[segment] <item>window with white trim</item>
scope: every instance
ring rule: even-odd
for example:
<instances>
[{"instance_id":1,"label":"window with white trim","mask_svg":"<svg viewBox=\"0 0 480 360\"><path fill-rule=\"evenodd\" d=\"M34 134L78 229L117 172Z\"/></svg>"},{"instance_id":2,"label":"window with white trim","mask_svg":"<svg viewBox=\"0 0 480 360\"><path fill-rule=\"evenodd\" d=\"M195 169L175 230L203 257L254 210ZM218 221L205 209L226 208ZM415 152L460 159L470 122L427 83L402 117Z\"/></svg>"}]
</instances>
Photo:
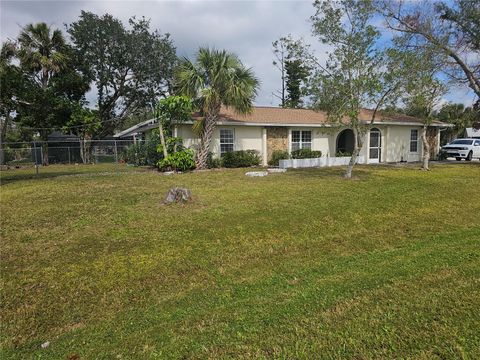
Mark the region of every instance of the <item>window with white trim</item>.
<instances>
[{"instance_id":1,"label":"window with white trim","mask_svg":"<svg viewBox=\"0 0 480 360\"><path fill-rule=\"evenodd\" d=\"M301 131L295 130L291 132L291 151L294 151L300 149L311 149L312 133L311 131Z\"/></svg>"},{"instance_id":2,"label":"window with white trim","mask_svg":"<svg viewBox=\"0 0 480 360\"><path fill-rule=\"evenodd\" d=\"M234 130L232 129L220 129L220 155L222 155L228 152L233 152L234 150Z\"/></svg>"},{"instance_id":3,"label":"window with white trim","mask_svg":"<svg viewBox=\"0 0 480 360\"><path fill-rule=\"evenodd\" d=\"M413 129L411 130L410 139L410 152L418 152L418 131L417 129Z\"/></svg>"}]
</instances>

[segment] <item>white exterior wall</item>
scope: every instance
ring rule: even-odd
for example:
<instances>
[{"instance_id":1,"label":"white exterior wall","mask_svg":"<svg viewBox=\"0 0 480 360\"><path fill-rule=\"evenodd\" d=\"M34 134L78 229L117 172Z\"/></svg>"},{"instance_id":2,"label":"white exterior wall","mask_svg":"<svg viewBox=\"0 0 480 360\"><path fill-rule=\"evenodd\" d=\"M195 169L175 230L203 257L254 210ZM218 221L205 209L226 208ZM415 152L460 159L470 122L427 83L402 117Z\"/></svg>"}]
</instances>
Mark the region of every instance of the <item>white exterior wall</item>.
<instances>
[{"instance_id":1,"label":"white exterior wall","mask_svg":"<svg viewBox=\"0 0 480 360\"><path fill-rule=\"evenodd\" d=\"M312 150L317 151L321 151L323 157L324 156L331 156L330 150L331 136L327 133L321 131L323 130L319 129L312 129Z\"/></svg>"},{"instance_id":2,"label":"white exterior wall","mask_svg":"<svg viewBox=\"0 0 480 360\"><path fill-rule=\"evenodd\" d=\"M190 148L197 149L198 145L199 145L200 141L197 135L197 134L194 133L192 129L192 125L188 124L184 124L186 125L179 125L175 126L177 137L179 137L183 139L183 145L188 148Z\"/></svg>"},{"instance_id":3,"label":"white exterior wall","mask_svg":"<svg viewBox=\"0 0 480 360\"><path fill-rule=\"evenodd\" d=\"M220 156L220 129L234 129L234 151L243 150L254 150L258 151L260 155L262 155L263 145L262 147L263 140L262 127L244 126L217 126L214 131L213 138L211 146L211 150L215 156Z\"/></svg>"},{"instance_id":4,"label":"white exterior wall","mask_svg":"<svg viewBox=\"0 0 480 360\"><path fill-rule=\"evenodd\" d=\"M215 129L212 137L212 141L210 151L214 154L214 158L220 156L220 129L234 129L234 150L257 150L262 157L264 148L263 144L264 136L262 126L244 126L218 125ZM185 124L187 125L177 125L177 131L178 137L182 137L184 146L190 148L197 149L200 142L199 138L193 131L191 125Z\"/></svg>"},{"instance_id":5,"label":"white exterior wall","mask_svg":"<svg viewBox=\"0 0 480 360\"><path fill-rule=\"evenodd\" d=\"M408 162L419 161L421 160L422 147L421 136L423 129L419 126L406 126L392 125L388 126L385 156L386 162L399 162L403 160ZM418 151L414 153L410 152L410 137L412 129L418 129L418 143L417 147Z\"/></svg>"},{"instance_id":6,"label":"white exterior wall","mask_svg":"<svg viewBox=\"0 0 480 360\"><path fill-rule=\"evenodd\" d=\"M374 126L381 131L381 162L417 161L421 161L422 150L421 135L423 130L421 126L387 125ZM234 129L235 139L234 150L257 150L263 159L266 152L266 131L264 126L244 126L220 125L216 127L213 136L211 150L215 156L219 156L220 148L220 129L225 128ZM297 127L288 128L289 150L291 147L291 130L308 130L312 131L312 150L322 152L322 156L334 157L336 152L336 143L339 133L345 129ZM186 147L196 149L199 144L199 138L192 130L192 125L187 124L183 125L177 125L176 130L177 136L183 138L183 142ZM415 154L410 152L410 132L413 128L418 130L418 150ZM368 132L364 139L364 145L359 155L368 161L370 136Z\"/></svg>"}]
</instances>

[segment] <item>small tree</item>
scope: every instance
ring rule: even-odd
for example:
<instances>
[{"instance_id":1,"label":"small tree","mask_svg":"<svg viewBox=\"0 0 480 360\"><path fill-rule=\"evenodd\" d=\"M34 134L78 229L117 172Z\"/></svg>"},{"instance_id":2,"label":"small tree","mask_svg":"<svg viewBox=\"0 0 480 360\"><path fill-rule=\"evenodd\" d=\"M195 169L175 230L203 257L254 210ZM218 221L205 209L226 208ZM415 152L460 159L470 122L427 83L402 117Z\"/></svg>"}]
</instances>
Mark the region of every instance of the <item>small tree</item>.
<instances>
[{"instance_id":1,"label":"small tree","mask_svg":"<svg viewBox=\"0 0 480 360\"><path fill-rule=\"evenodd\" d=\"M170 136L172 123L173 121L180 123L191 119L193 107L191 99L186 96L170 96L159 101L156 107L155 116L157 118L159 126L159 134L164 158L168 158L168 147L165 139L165 135Z\"/></svg>"},{"instance_id":2,"label":"small tree","mask_svg":"<svg viewBox=\"0 0 480 360\"><path fill-rule=\"evenodd\" d=\"M336 1L318 0L314 3L316 13L311 19L313 23L313 33L320 39L322 43L330 45L333 49L329 54L326 66L317 66L311 83L313 108L326 111L330 122L348 127L354 132L354 149L344 177L351 178L353 169L363 145L363 140L369 125L373 123L378 111L400 87L398 78L394 75L397 67L396 62L389 62L384 52L380 51L377 42L380 36L379 31L370 23L375 12L370 0L340 0ZM373 107L369 121L364 123L359 117L361 110L367 107Z\"/></svg>"},{"instance_id":3,"label":"small tree","mask_svg":"<svg viewBox=\"0 0 480 360\"><path fill-rule=\"evenodd\" d=\"M446 87L438 76L442 68L442 64L437 61L436 50L434 46L426 44L422 47L412 49L410 45L411 39L409 34L401 34L393 37L393 43L394 47L390 50L390 55L399 63L399 76L401 80L403 99L406 114L417 117L423 120L423 127L421 135L422 143L422 170L429 170L430 150L431 146L428 140L428 131L431 124L434 119L434 109L438 103L441 97L446 91Z\"/></svg>"},{"instance_id":4,"label":"small tree","mask_svg":"<svg viewBox=\"0 0 480 360\"><path fill-rule=\"evenodd\" d=\"M91 152L91 140L101 127L101 122L97 110L88 109L81 104L78 104L75 108L66 127L64 129L65 132L77 135L79 137L80 151L80 155L83 163L88 164L91 160L90 156Z\"/></svg>"},{"instance_id":5,"label":"small tree","mask_svg":"<svg viewBox=\"0 0 480 360\"><path fill-rule=\"evenodd\" d=\"M296 59L294 60L289 60L285 62L286 78L286 86L287 94L285 103L283 107L290 108L299 108L303 107L303 103L302 96L305 94L302 90L302 85L306 83L310 73L309 69L306 66L300 59Z\"/></svg>"},{"instance_id":6,"label":"small tree","mask_svg":"<svg viewBox=\"0 0 480 360\"><path fill-rule=\"evenodd\" d=\"M310 73L311 65L311 59L309 47L302 39L294 40L290 34L277 40L272 43L273 51L275 58L272 63L279 71L281 75L281 90L272 94L276 97L279 98L281 102L280 106L285 108L300 108L303 103L301 99L303 94L302 87L305 84Z\"/></svg>"}]
</instances>

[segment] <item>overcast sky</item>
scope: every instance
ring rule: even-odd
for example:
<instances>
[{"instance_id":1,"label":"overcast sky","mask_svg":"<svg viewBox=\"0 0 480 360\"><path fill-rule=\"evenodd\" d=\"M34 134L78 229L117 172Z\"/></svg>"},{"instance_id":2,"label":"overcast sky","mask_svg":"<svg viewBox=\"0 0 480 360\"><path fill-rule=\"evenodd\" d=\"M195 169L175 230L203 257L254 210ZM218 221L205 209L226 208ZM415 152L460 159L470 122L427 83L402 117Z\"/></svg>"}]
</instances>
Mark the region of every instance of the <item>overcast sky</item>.
<instances>
[{"instance_id":1,"label":"overcast sky","mask_svg":"<svg viewBox=\"0 0 480 360\"><path fill-rule=\"evenodd\" d=\"M87 10L98 14L109 13L120 19L127 25L128 18L134 15L138 17L143 16L150 19L152 27L171 34L177 48L178 55L192 57L199 46L208 46L231 51L237 54L246 65L252 68L261 81L261 88L256 101L257 105L277 106L279 101L272 94L280 86L280 77L278 72L272 65L272 42L280 37L290 33L295 37L302 37L312 44L318 56L325 56L325 48L311 37L311 25L308 18L313 14L312 1L112 1L1 1L1 29L0 39L15 38L23 26L29 23L45 22L51 26L64 29L64 24L69 24L77 19L81 10ZM462 102L469 106L472 102L473 96L467 89L455 88L447 95L444 101Z\"/></svg>"}]
</instances>

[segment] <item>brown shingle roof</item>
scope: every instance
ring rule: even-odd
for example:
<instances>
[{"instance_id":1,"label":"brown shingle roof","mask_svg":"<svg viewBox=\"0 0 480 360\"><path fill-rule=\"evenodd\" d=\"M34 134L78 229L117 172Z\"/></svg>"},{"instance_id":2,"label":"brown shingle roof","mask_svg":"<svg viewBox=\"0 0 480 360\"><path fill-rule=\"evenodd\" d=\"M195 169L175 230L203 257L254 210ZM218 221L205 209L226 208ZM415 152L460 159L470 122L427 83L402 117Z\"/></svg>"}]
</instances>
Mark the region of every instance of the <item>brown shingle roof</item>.
<instances>
[{"instance_id":1,"label":"brown shingle roof","mask_svg":"<svg viewBox=\"0 0 480 360\"><path fill-rule=\"evenodd\" d=\"M255 106L251 114L243 115L237 114L232 108L222 107L220 114L220 121L236 122L241 123L275 124L284 125L290 124L305 125L320 125L328 123L326 112L320 111L316 111L305 109L293 109L274 107L269 107ZM387 122L410 123L418 123L419 125L423 123L422 119L417 118L405 115L398 115L384 114L377 112L375 123ZM360 120L367 122L371 121L372 110L363 109L360 114ZM437 122L433 124L440 125L443 123ZM348 123L347 119L344 124Z\"/></svg>"}]
</instances>

